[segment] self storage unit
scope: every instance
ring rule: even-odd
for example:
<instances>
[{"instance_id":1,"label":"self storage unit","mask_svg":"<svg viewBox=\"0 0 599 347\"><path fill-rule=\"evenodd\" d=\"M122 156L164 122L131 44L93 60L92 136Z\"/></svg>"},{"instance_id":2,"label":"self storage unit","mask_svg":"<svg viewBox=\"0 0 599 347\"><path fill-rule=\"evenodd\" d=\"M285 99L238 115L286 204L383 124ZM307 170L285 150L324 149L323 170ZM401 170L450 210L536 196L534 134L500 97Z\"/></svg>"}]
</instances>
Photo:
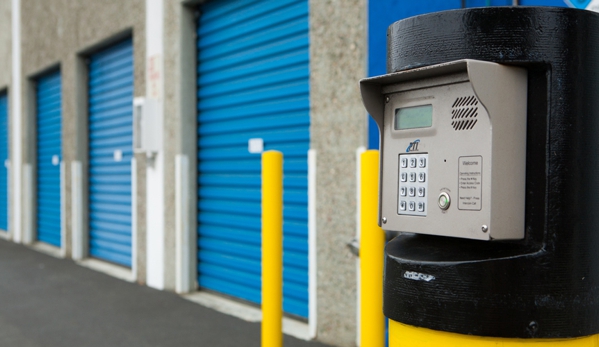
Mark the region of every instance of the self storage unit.
<instances>
[{"instance_id":1,"label":"self storage unit","mask_svg":"<svg viewBox=\"0 0 599 347\"><path fill-rule=\"evenodd\" d=\"M248 141L252 139L263 144L265 150L278 150L284 153L284 312L308 318L308 230L307 155L310 142L308 0L264 1L233 0L229 1L211 1L201 6L197 26L198 94L198 282L200 287L256 303L261 301L261 155L248 152Z\"/></svg>"},{"instance_id":2,"label":"self storage unit","mask_svg":"<svg viewBox=\"0 0 599 347\"><path fill-rule=\"evenodd\" d=\"M89 55L88 68L89 75L88 90L88 103L89 169L88 173L89 189L89 256L129 267L131 263L132 246L131 242L132 228L131 163L133 148L133 120L132 116L133 90L133 46L130 38Z\"/></svg>"},{"instance_id":3,"label":"self storage unit","mask_svg":"<svg viewBox=\"0 0 599 347\"><path fill-rule=\"evenodd\" d=\"M36 193L37 198L36 211L36 234L38 240L57 247L61 247L61 171L62 147L61 86L61 80L60 71L58 70L43 75L35 80L36 120Z\"/></svg>"}]
</instances>

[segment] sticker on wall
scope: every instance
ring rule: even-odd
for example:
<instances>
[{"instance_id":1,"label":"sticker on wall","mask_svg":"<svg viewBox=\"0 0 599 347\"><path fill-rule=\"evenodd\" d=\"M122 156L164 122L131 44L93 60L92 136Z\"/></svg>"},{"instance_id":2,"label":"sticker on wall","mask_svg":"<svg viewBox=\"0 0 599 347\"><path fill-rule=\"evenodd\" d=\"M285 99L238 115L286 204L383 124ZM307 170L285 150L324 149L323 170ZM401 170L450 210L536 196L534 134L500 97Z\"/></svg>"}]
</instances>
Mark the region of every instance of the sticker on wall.
<instances>
[{"instance_id":1,"label":"sticker on wall","mask_svg":"<svg viewBox=\"0 0 599 347\"><path fill-rule=\"evenodd\" d=\"M248 140L248 149L249 153L262 153L264 149L264 143L262 138L252 138Z\"/></svg>"},{"instance_id":2,"label":"sticker on wall","mask_svg":"<svg viewBox=\"0 0 599 347\"><path fill-rule=\"evenodd\" d=\"M114 161L118 162L122 161L122 150L118 149L114 151L113 154Z\"/></svg>"},{"instance_id":3,"label":"sticker on wall","mask_svg":"<svg viewBox=\"0 0 599 347\"><path fill-rule=\"evenodd\" d=\"M52 158L52 165L55 166L59 165L59 156L57 155L53 155Z\"/></svg>"}]
</instances>

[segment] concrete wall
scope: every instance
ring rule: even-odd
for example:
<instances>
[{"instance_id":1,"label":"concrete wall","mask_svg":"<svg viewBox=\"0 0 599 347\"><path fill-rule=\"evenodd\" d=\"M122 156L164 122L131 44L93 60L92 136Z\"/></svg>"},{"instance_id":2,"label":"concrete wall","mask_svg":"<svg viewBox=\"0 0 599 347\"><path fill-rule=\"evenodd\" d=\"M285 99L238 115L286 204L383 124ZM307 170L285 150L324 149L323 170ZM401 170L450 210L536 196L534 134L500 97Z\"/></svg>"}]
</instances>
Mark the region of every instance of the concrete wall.
<instances>
[{"instance_id":1,"label":"concrete wall","mask_svg":"<svg viewBox=\"0 0 599 347\"><path fill-rule=\"evenodd\" d=\"M358 83L360 79L366 76L366 0L310 0L310 59L311 147L317 151L316 205L317 213L317 300L318 340L338 346L354 346L356 339L356 270L355 259L345 245L356 235L356 167L355 152L358 147L367 145L366 114L362 105Z\"/></svg>"},{"instance_id":2,"label":"concrete wall","mask_svg":"<svg viewBox=\"0 0 599 347\"><path fill-rule=\"evenodd\" d=\"M113 0L96 1L92 0L22 0L21 5L22 88L24 124L23 123L24 147L23 164L35 164L35 142L32 138L34 122L34 112L32 108L32 78L50 68L60 66L62 79L63 160L66 168L66 236L65 253L68 257L72 252L71 246L72 234L71 164L75 161L83 162L83 182L87 181L86 175L87 145L86 71L84 57L102 46L127 35L133 35L134 53L134 96L145 95L145 2L141 0L131 0L127 1ZM145 181L145 170L139 170L146 166L142 163L138 165L138 194L144 198L145 185L139 184ZM33 202L25 197L23 205L23 224L30 220ZM137 221L145 220L145 204L138 199L139 203ZM144 227L144 222L137 224L140 229ZM145 230L138 230L137 234L143 234ZM87 207L83 205L82 210L86 211Z\"/></svg>"},{"instance_id":3,"label":"concrete wall","mask_svg":"<svg viewBox=\"0 0 599 347\"><path fill-rule=\"evenodd\" d=\"M12 60L11 56L12 52L11 45L12 42L11 37L12 30L11 29L11 0L0 0L0 91L4 90L10 85L12 73L11 75Z\"/></svg>"},{"instance_id":4,"label":"concrete wall","mask_svg":"<svg viewBox=\"0 0 599 347\"><path fill-rule=\"evenodd\" d=\"M187 292L196 289L197 259L196 255L197 243L197 124L196 97L196 49L195 40L196 26L193 5L185 6L190 1L172 0L165 0L164 19L164 108L165 115L164 128L164 168L165 189L164 193L165 233L165 289ZM182 211L176 211L177 199L181 199L175 190L177 181L186 192L184 201L180 201ZM176 171L176 156L187 161L187 176ZM177 252L176 241L178 232L181 239L187 238L188 242L180 246L187 248ZM180 257L180 266L178 269L176 258ZM177 228L177 214L181 225ZM177 288L176 284L178 280L181 285ZM189 266L182 266L185 262Z\"/></svg>"}]
</instances>

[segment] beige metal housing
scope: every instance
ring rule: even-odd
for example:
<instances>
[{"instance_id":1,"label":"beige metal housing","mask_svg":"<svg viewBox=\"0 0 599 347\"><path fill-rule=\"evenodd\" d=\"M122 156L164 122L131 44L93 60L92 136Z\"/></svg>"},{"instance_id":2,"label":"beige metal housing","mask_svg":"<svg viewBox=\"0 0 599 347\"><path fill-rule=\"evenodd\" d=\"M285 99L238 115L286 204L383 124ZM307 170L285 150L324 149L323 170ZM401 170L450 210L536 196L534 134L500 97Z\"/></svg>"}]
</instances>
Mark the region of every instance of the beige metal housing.
<instances>
[{"instance_id":1,"label":"beige metal housing","mask_svg":"<svg viewBox=\"0 0 599 347\"><path fill-rule=\"evenodd\" d=\"M386 230L484 240L501 239L520 239L524 238L526 146L527 71L521 68L476 60L462 60L361 80L362 97L366 108L378 124L381 134L380 224ZM432 105L432 126L400 129L395 123L397 110L423 105ZM425 162L414 165L403 159L416 158ZM414 187L421 192L415 195Z\"/></svg>"}]
</instances>

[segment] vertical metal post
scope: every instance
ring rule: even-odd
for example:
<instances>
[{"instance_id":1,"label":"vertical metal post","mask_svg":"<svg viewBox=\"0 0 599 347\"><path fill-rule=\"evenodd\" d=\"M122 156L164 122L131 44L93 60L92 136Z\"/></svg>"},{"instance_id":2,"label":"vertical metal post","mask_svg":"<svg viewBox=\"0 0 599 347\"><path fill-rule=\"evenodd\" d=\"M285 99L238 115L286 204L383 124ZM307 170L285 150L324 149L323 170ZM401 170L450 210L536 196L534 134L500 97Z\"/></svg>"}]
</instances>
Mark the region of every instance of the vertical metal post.
<instances>
[{"instance_id":1,"label":"vertical metal post","mask_svg":"<svg viewBox=\"0 0 599 347\"><path fill-rule=\"evenodd\" d=\"M23 199L25 208L23 211L23 220L22 225L23 227L21 235L21 242L25 244L32 244L34 241L34 217L33 212L35 208L34 196L33 177L33 169L31 163L25 163L23 166Z\"/></svg>"},{"instance_id":2,"label":"vertical metal post","mask_svg":"<svg viewBox=\"0 0 599 347\"><path fill-rule=\"evenodd\" d=\"M262 316L262 347L281 347L283 343L282 328L282 284L283 273L282 269L283 261L283 158L282 152L274 151L267 151L262 154Z\"/></svg>"},{"instance_id":3,"label":"vertical metal post","mask_svg":"<svg viewBox=\"0 0 599 347\"><path fill-rule=\"evenodd\" d=\"M360 183L360 310L361 314L360 321L360 346L365 347L385 347L385 318L383 314L383 278L385 233L378 225L378 212L379 196L378 192L379 184L379 152L375 150L369 150L361 154Z\"/></svg>"},{"instance_id":4,"label":"vertical metal post","mask_svg":"<svg viewBox=\"0 0 599 347\"><path fill-rule=\"evenodd\" d=\"M83 184L82 179L83 173L81 161L73 161L71 164L71 216L71 238L72 244L71 249L71 253L73 260L79 261L87 257L88 251L88 239L87 230L84 226L83 205Z\"/></svg>"},{"instance_id":5,"label":"vertical metal post","mask_svg":"<svg viewBox=\"0 0 599 347\"><path fill-rule=\"evenodd\" d=\"M176 210L176 278L175 289L177 293L186 293L192 290L193 287L191 263L190 239L189 216L189 181L188 177L189 173L189 161L188 156L181 154L177 154L175 158L175 174L176 180L175 182Z\"/></svg>"}]
</instances>

